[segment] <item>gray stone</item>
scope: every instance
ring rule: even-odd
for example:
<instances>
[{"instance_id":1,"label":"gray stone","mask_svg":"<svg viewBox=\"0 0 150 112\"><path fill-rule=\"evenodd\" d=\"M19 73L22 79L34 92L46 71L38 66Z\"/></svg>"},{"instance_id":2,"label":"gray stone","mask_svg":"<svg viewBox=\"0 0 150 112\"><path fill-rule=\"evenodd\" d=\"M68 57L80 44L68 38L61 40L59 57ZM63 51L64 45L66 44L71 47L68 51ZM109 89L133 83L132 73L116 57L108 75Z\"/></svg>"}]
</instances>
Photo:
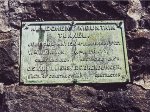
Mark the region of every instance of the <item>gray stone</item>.
<instances>
[{"instance_id":1,"label":"gray stone","mask_svg":"<svg viewBox=\"0 0 150 112\"><path fill-rule=\"evenodd\" d=\"M18 112L22 111L27 112L31 111L48 112L68 112L72 111L75 112L79 111L96 112L98 111L103 112L109 111L110 112L118 111L125 112L149 112L150 107L149 106L150 101L149 96L149 90L143 90L142 88L135 85L127 85L125 90L119 88L115 91L111 91L114 89L109 90L109 87L104 88L106 89L105 91L100 89L100 88L95 89L92 87L83 86L83 87L79 86L69 87L60 86L52 87L46 87L42 86L38 87L34 86L20 86L16 84L9 86L5 86L4 93L4 101L2 106L6 108L4 109L9 112Z\"/></svg>"}]
</instances>

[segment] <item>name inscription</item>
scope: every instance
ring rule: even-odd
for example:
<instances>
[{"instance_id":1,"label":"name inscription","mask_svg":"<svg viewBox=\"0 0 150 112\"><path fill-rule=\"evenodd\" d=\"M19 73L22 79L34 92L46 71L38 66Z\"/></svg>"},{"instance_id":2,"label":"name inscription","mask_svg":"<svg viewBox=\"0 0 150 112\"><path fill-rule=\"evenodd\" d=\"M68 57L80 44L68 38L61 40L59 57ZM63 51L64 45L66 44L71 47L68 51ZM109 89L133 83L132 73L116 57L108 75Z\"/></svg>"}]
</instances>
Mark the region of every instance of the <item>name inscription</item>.
<instances>
[{"instance_id":1,"label":"name inscription","mask_svg":"<svg viewBox=\"0 0 150 112\"><path fill-rule=\"evenodd\" d=\"M21 76L20 77L20 82L23 82L25 84L43 84L66 83L105 83L122 82L126 82L130 81L126 44L124 29L124 21L51 21L49 22L22 22L22 33L20 43L21 47L20 50L21 60L20 58L21 63L20 72Z\"/></svg>"}]
</instances>

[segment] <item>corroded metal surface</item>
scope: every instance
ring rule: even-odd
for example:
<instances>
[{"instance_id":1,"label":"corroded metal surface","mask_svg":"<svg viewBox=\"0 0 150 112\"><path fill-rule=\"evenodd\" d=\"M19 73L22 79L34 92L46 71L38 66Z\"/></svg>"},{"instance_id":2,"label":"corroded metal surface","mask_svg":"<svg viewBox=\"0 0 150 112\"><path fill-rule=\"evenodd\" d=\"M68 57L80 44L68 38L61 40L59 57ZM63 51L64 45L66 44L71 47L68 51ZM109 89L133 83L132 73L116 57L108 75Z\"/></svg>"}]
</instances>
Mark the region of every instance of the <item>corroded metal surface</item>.
<instances>
[{"instance_id":1,"label":"corroded metal surface","mask_svg":"<svg viewBox=\"0 0 150 112\"><path fill-rule=\"evenodd\" d=\"M124 82L129 82L130 79L129 72L127 53L125 36L124 23L123 21L52 21L48 22L22 22L21 49L21 80L26 84L35 84L68 83L101 83Z\"/></svg>"}]
</instances>

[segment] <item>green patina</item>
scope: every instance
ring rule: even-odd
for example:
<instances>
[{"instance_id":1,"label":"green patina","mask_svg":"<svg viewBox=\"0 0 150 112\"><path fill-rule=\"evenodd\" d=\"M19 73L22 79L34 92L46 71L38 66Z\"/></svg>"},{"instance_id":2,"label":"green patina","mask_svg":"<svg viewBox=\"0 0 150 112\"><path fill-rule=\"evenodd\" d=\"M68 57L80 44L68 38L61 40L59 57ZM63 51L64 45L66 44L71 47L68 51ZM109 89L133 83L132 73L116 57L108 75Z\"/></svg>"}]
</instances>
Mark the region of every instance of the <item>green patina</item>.
<instances>
[{"instance_id":1,"label":"green patina","mask_svg":"<svg viewBox=\"0 0 150 112\"><path fill-rule=\"evenodd\" d=\"M125 36L124 22L120 20L115 20L113 21L59 21L37 22L23 22L22 33L21 38L20 59L21 63L20 72L20 82L23 82L25 84L44 84L77 83L108 83L125 82L129 82L130 80L128 61Z\"/></svg>"}]
</instances>

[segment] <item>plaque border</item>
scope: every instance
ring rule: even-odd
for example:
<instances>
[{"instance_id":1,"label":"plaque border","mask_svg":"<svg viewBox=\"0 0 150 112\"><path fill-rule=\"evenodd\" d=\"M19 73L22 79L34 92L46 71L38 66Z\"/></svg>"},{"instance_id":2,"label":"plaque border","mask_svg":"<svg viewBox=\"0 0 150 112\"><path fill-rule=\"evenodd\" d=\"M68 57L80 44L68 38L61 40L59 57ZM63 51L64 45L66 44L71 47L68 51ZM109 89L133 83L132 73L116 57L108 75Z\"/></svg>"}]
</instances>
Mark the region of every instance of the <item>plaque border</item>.
<instances>
[{"instance_id":1,"label":"plaque border","mask_svg":"<svg viewBox=\"0 0 150 112\"><path fill-rule=\"evenodd\" d=\"M125 52L125 45L127 45L126 42L124 44L124 40L126 36L125 34L127 33L123 33L123 30L121 26L123 22L124 23L125 23L124 20L92 20L92 21L88 20L83 21L82 19L82 21L78 21L78 20L74 22L87 22L89 23L78 23L74 24L73 25L74 21L66 21L60 20L56 21L34 21L22 20L21 23L20 33L19 46L19 59L20 57L19 62L20 60L19 65L20 63L19 72L19 85L69 85L78 84L82 85L86 84L87 85L100 84L104 85L102 84L121 84L132 83L131 80L130 69L128 61L128 54L126 50ZM30 24L27 26L38 25L36 26L47 25L71 25L69 26L76 25L100 25L98 24L103 25L107 25L108 23L108 25L112 24L117 26L117 28L120 28L121 32L122 42L122 46L124 58L125 69L126 75L129 77L127 77L125 82L116 82L118 81L114 82L96 83L90 83L92 82L86 83L79 83L75 81L74 81L71 83L42 83L38 84L36 83L34 84L24 83L22 79L21 78L21 67L22 69L21 62L22 64L21 59L22 50L21 52L22 46L22 32L23 24L22 24L23 22L30 23L36 23L34 24ZM62 22L73 22L71 23L41 23L44 22L59 22L57 21ZM90 22L94 22L94 21L99 22L104 22L102 23L90 23ZM118 24L114 22L110 22L113 21L117 21L120 23ZM125 24L123 24L124 29L125 31ZM128 64L128 69L130 70L127 70L127 66ZM37 23L39 22L39 24Z\"/></svg>"}]
</instances>

